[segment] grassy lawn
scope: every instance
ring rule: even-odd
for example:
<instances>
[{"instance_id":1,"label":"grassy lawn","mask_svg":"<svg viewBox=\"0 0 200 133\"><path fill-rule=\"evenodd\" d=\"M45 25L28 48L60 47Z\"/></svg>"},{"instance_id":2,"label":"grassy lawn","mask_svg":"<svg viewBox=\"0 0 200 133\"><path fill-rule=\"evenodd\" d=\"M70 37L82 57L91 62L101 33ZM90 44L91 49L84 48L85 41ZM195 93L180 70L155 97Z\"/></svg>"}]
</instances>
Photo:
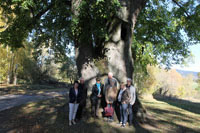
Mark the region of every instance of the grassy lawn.
<instances>
[{"instance_id":1,"label":"grassy lawn","mask_svg":"<svg viewBox=\"0 0 200 133\"><path fill-rule=\"evenodd\" d=\"M148 112L151 119L151 122L147 124L151 125L156 128L155 132L181 132L181 133L185 132L189 132L191 133L196 132L200 132L200 102L198 103L194 103L189 101L183 100L171 100L162 98L158 99L157 100L150 97L146 98L145 97L142 101Z\"/></svg>"},{"instance_id":2,"label":"grassy lawn","mask_svg":"<svg viewBox=\"0 0 200 133\"><path fill-rule=\"evenodd\" d=\"M66 97L58 97L53 99L37 102L30 103L7 110L0 112L0 132L6 132L10 133L19 132L29 133L34 132L38 132L46 133L44 132L57 133L66 133L64 132L73 133L128 133L139 132L143 133L148 132L181 132L200 132L200 113L194 113L193 111L184 109L178 106L170 104L165 101L159 101L154 99L150 97L145 97L142 101L144 105L147 110L149 118L146 123L140 124L136 124L132 127L121 128L114 122L110 124L104 121L102 118L98 119L93 119L90 115L88 107L86 112L84 112L84 117L82 121L70 127L68 125L68 106Z\"/></svg>"}]
</instances>

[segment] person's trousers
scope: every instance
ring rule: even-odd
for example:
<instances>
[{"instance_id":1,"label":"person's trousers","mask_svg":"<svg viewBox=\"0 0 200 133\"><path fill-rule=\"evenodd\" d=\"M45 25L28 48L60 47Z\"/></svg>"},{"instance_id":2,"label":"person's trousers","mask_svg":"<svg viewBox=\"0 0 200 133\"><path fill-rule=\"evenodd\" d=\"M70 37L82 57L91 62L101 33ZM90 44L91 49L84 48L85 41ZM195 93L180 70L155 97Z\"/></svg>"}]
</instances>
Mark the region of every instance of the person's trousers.
<instances>
[{"instance_id":1,"label":"person's trousers","mask_svg":"<svg viewBox=\"0 0 200 133\"><path fill-rule=\"evenodd\" d=\"M86 105L86 101L82 101L82 103L80 103L77 111L76 118L76 119L80 120L82 117L83 109L84 109Z\"/></svg>"},{"instance_id":2,"label":"person's trousers","mask_svg":"<svg viewBox=\"0 0 200 133\"><path fill-rule=\"evenodd\" d=\"M69 103L69 119L70 121L75 119L77 111L79 104L78 103L74 104L76 103Z\"/></svg>"},{"instance_id":3,"label":"person's trousers","mask_svg":"<svg viewBox=\"0 0 200 133\"><path fill-rule=\"evenodd\" d=\"M128 119L128 115L127 111L128 107L128 104L120 104L120 122L122 122L122 124L126 124Z\"/></svg>"},{"instance_id":4,"label":"person's trousers","mask_svg":"<svg viewBox=\"0 0 200 133\"><path fill-rule=\"evenodd\" d=\"M92 113L96 116L98 116L98 111L101 103L101 99L99 98L98 97L96 104L94 105L92 105Z\"/></svg>"},{"instance_id":5,"label":"person's trousers","mask_svg":"<svg viewBox=\"0 0 200 133\"><path fill-rule=\"evenodd\" d=\"M129 104L128 106L129 118L129 124L132 125L133 121L133 107L132 109L133 105Z\"/></svg>"}]
</instances>

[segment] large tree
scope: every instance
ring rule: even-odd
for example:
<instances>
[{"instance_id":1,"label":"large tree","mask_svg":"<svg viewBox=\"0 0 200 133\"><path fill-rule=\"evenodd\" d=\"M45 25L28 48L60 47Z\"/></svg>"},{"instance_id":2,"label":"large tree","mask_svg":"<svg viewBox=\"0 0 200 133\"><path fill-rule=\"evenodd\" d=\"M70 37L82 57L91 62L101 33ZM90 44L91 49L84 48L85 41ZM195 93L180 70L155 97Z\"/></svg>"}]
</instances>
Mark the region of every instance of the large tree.
<instances>
[{"instance_id":1,"label":"large tree","mask_svg":"<svg viewBox=\"0 0 200 133\"><path fill-rule=\"evenodd\" d=\"M148 64L157 63L168 64L165 66L169 66L174 63L181 63L189 54L188 46L199 42L200 38L200 27L199 23L200 19L200 4L198 0L186 0L182 1L174 0L170 1L166 0L83 0L24 0L5 0L0 2L0 7L2 10L2 16L7 24L5 30L0 35L0 44L9 45L14 48L22 47L25 38L34 42L36 47L40 45L47 45L51 44L51 48L55 51L56 57L66 56L66 52L71 49L71 43L75 47L76 57L76 62L79 75L84 77L88 86L90 87L97 75L104 75L109 71L113 72L114 76L120 81L124 81L127 77L132 78L136 61L137 67L142 67ZM137 106L139 104L138 99L136 103Z\"/></svg>"}]
</instances>

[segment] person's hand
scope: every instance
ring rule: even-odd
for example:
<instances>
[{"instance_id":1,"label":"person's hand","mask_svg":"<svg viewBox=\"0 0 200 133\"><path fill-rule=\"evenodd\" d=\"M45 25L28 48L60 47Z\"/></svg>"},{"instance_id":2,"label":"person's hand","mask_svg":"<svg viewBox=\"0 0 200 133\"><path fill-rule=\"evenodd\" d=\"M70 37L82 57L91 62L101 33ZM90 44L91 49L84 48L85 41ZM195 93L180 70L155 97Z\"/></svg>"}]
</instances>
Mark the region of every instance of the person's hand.
<instances>
[{"instance_id":1,"label":"person's hand","mask_svg":"<svg viewBox=\"0 0 200 133\"><path fill-rule=\"evenodd\" d=\"M98 95L98 97L101 97L101 95Z\"/></svg>"}]
</instances>

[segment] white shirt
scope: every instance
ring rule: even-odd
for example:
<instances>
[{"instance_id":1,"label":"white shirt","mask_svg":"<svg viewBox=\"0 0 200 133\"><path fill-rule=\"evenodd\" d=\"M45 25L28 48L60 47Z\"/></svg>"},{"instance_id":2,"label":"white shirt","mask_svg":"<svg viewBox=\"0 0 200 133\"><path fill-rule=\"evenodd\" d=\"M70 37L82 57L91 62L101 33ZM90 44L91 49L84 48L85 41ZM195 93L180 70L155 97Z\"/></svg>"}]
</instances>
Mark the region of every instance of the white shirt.
<instances>
[{"instance_id":1,"label":"white shirt","mask_svg":"<svg viewBox=\"0 0 200 133\"><path fill-rule=\"evenodd\" d=\"M78 94L78 89L75 89L75 93L77 97Z\"/></svg>"},{"instance_id":2,"label":"white shirt","mask_svg":"<svg viewBox=\"0 0 200 133\"><path fill-rule=\"evenodd\" d=\"M136 98L136 91L135 87L131 85L130 88L131 97L130 102L131 105L134 105Z\"/></svg>"}]
</instances>

